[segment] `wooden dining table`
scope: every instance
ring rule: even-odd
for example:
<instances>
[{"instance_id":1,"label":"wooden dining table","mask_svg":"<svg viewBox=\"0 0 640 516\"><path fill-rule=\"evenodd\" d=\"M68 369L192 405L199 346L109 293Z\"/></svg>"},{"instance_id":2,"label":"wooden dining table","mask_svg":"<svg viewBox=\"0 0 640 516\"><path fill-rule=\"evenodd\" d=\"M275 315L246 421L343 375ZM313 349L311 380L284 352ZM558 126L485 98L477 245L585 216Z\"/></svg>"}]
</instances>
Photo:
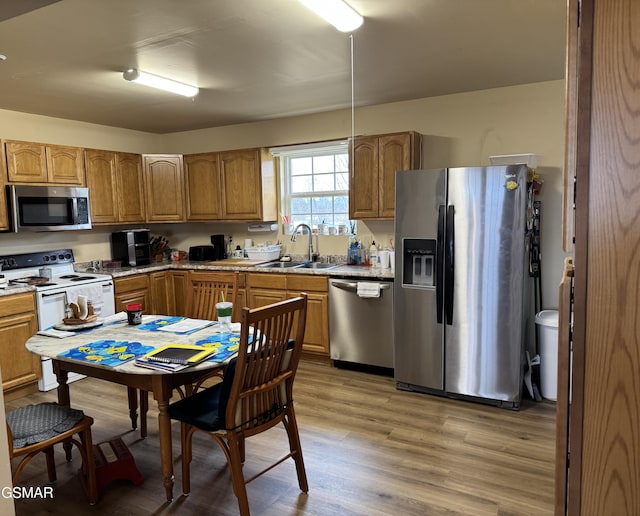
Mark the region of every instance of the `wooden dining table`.
<instances>
[{"instance_id":1,"label":"wooden dining table","mask_svg":"<svg viewBox=\"0 0 640 516\"><path fill-rule=\"evenodd\" d=\"M169 343L194 344L212 337L219 333L217 322L188 334L178 334L170 332L149 329L170 318L166 316L154 315L143 315L141 325L129 325L126 320L118 320L117 316L94 328L71 332L73 335L60 338L37 334L26 341L26 349L40 356L51 358L54 372L58 380L57 396L59 404L70 405L70 391L67 381L69 372L73 372L127 386L130 390L137 389L151 392L158 405L158 427L162 473L167 500L172 501L174 482L171 425L168 408L174 389L185 386L189 387L199 378L217 368L222 368L228 360L222 362L206 361L177 372L158 371L138 366L132 360L112 366L94 358L90 360L74 358L67 355L71 349L74 353L81 348L91 349L92 345L104 341L113 341L119 345L130 344L139 344L156 348ZM239 332L239 328L231 328Z\"/></svg>"}]
</instances>

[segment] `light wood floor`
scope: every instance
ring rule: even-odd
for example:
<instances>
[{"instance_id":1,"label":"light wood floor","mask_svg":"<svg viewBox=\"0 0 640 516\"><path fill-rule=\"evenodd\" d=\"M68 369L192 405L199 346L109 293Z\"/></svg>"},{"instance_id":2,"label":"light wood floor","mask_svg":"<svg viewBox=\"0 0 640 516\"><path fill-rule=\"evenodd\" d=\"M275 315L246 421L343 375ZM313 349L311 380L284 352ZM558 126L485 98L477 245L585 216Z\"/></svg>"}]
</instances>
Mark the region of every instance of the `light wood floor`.
<instances>
[{"instance_id":1,"label":"light wood floor","mask_svg":"<svg viewBox=\"0 0 640 516\"><path fill-rule=\"evenodd\" d=\"M345 370L319 364L303 362L296 379L295 400L310 491L307 496L299 491L292 460L287 462L247 485L252 514L273 516L294 515L474 515L544 515L553 513L554 444L555 404L525 402L520 411L510 411L489 406L396 390L392 378ZM108 486L97 506L90 508L81 492L75 473L78 467L77 452L73 463L65 463L62 450L56 451L58 477L53 500L18 500L16 506L17 515L62 514L68 515L95 514L125 515L162 514L237 515L237 509L223 455L215 443L202 434L195 439L191 495L181 496L179 426L174 422L175 498L171 504L165 503L159 465L156 410L149 410L149 436L143 440L130 428L125 387L87 378L71 385L72 405L94 417L93 434L95 443L121 436L130 449L146 482L137 487L120 480ZM266 460L285 450L284 433L279 427L247 441L246 473L260 471ZM21 485L47 486L44 458L35 458L22 475ZM31 403L56 400L54 392L34 395L7 403L7 410Z\"/></svg>"}]
</instances>

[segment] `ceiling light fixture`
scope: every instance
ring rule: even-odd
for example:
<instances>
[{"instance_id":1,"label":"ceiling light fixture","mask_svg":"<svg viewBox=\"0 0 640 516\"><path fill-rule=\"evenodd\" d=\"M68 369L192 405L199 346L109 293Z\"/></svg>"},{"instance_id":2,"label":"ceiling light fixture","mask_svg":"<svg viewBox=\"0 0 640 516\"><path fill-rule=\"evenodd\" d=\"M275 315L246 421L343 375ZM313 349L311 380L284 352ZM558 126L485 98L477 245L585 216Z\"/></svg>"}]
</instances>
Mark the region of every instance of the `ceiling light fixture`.
<instances>
[{"instance_id":1,"label":"ceiling light fixture","mask_svg":"<svg viewBox=\"0 0 640 516\"><path fill-rule=\"evenodd\" d=\"M198 94L199 89L197 87L189 85L151 74L134 69L128 69L123 74L123 78L128 81L139 83L148 86L188 97L192 97Z\"/></svg>"},{"instance_id":2,"label":"ceiling light fixture","mask_svg":"<svg viewBox=\"0 0 640 516\"><path fill-rule=\"evenodd\" d=\"M342 32L352 32L361 26L363 22L363 17L342 0L298 0L305 6L334 26L338 30Z\"/></svg>"}]
</instances>

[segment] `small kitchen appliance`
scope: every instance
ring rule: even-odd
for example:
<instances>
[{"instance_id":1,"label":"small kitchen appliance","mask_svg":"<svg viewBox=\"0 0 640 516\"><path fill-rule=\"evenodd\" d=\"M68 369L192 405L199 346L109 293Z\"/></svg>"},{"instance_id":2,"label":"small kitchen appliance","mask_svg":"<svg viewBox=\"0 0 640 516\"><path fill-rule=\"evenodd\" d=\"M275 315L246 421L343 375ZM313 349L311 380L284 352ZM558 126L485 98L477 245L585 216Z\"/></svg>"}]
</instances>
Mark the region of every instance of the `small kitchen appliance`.
<instances>
[{"instance_id":1,"label":"small kitchen appliance","mask_svg":"<svg viewBox=\"0 0 640 516\"><path fill-rule=\"evenodd\" d=\"M49 186L25 185L9 185L7 189L11 212L12 226L13 232L32 231L53 231L91 229L91 217L89 199L89 191L87 187Z\"/></svg>"},{"instance_id":2,"label":"small kitchen appliance","mask_svg":"<svg viewBox=\"0 0 640 516\"><path fill-rule=\"evenodd\" d=\"M149 229L137 229L131 230L115 232L111 234L111 240L112 260L121 261L124 266L137 266L150 264L151 260L151 253L149 235Z\"/></svg>"},{"instance_id":3,"label":"small kitchen appliance","mask_svg":"<svg viewBox=\"0 0 640 516\"><path fill-rule=\"evenodd\" d=\"M213 246L213 256L212 261L221 260L227 258L226 250L226 246L225 235L221 234L211 235L211 242Z\"/></svg>"},{"instance_id":4,"label":"small kitchen appliance","mask_svg":"<svg viewBox=\"0 0 640 516\"><path fill-rule=\"evenodd\" d=\"M211 261L216 260L215 247L210 245L199 245L197 246L191 246L189 249L189 261Z\"/></svg>"}]
</instances>

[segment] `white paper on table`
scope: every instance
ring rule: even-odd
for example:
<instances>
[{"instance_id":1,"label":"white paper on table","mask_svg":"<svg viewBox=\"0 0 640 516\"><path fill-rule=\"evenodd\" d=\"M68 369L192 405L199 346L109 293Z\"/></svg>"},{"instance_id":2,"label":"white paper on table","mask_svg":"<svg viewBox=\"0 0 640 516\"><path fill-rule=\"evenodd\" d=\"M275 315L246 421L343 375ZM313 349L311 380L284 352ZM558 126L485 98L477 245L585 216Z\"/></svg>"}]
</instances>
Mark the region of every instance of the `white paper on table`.
<instances>
[{"instance_id":1,"label":"white paper on table","mask_svg":"<svg viewBox=\"0 0 640 516\"><path fill-rule=\"evenodd\" d=\"M76 335L76 333L68 331L53 329L55 328L49 328L49 329L37 331L38 335L40 335L57 338L62 338L71 337Z\"/></svg>"},{"instance_id":2,"label":"white paper on table","mask_svg":"<svg viewBox=\"0 0 640 516\"><path fill-rule=\"evenodd\" d=\"M161 326L157 328L160 331L164 331L174 333L186 333L200 329L211 325L216 323L215 321L196 319L187 318L180 321L169 325Z\"/></svg>"}]
</instances>

